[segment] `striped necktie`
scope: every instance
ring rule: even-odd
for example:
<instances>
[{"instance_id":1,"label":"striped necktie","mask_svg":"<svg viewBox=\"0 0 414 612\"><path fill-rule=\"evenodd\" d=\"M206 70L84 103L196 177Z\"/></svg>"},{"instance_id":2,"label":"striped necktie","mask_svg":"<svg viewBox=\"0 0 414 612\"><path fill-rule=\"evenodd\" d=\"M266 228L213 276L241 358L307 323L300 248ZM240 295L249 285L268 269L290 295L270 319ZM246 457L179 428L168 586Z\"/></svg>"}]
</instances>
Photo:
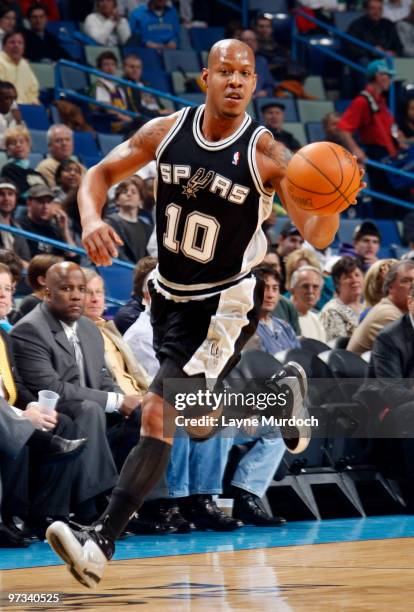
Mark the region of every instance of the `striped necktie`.
<instances>
[{"instance_id":1,"label":"striped necktie","mask_svg":"<svg viewBox=\"0 0 414 612\"><path fill-rule=\"evenodd\" d=\"M10 405L14 405L16 401L17 397L17 392L9 360L8 358L6 345L3 339L0 334L0 373L2 378L3 384L8 396L6 399Z\"/></svg>"}]
</instances>

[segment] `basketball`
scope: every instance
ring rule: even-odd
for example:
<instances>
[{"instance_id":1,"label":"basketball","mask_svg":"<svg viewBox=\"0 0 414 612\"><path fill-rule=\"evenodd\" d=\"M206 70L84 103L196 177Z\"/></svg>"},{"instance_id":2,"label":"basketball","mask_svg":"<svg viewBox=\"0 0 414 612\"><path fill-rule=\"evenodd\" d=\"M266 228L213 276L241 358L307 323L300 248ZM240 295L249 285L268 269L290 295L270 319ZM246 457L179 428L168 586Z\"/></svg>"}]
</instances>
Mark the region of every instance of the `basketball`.
<instances>
[{"instance_id":1,"label":"basketball","mask_svg":"<svg viewBox=\"0 0 414 612\"><path fill-rule=\"evenodd\" d=\"M356 199L361 182L359 167L355 158L350 152L341 146L330 142L317 142L303 147L294 155L288 165L287 172L287 189L292 199L299 208L313 213L317 215L327 215L341 212L356 202Z\"/></svg>"}]
</instances>

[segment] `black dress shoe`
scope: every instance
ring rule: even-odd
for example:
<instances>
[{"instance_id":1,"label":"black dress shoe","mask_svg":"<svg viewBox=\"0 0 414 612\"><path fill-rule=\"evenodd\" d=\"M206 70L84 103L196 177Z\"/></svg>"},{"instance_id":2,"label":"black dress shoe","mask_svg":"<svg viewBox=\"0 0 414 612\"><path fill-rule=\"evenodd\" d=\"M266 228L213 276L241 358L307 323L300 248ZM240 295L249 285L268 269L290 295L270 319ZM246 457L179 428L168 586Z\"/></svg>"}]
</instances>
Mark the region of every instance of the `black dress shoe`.
<instances>
[{"instance_id":1,"label":"black dress shoe","mask_svg":"<svg viewBox=\"0 0 414 612\"><path fill-rule=\"evenodd\" d=\"M280 526L286 524L286 518L270 516L267 512L260 498L253 494L238 488L235 498L233 510L233 517L241 520L247 524L252 524L258 526Z\"/></svg>"},{"instance_id":2,"label":"black dress shoe","mask_svg":"<svg viewBox=\"0 0 414 612\"><path fill-rule=\"evenodd\" d=\"M3 525L11 532L18 537L22 537L27 544L28 545L35 542L39 541L39 539L35 533L31 530L25 526L21 530L10 517L10 519L4 518L3 521Z\"/></svg>"},{"instance_id":3,"label":"black dress shoe","mask_svg":"<svg viewBox=\"0 0 414 612\"><path fill-rule=\"evenodd\" d=\"M160 516L163 517L163 522L171 525L175 528L177 533L190 533L196 530L196 526L192 522L187 520L181 513L180 508L178 504L175 500L171 500L167 499L161 503L160 512Z\"/></svg>"},{"instance_id":4,"label":"black dress shoe","mask_svg":"<svg viewBox=\"0 0 414 612\"><path fill-rule=\"evenodd\" d=\"M231 531L238 529L245 525L242 521L232 518L218 508L211 495L194 495L187 499L189 500L181 506L181 511L186 519L194 524L198 530Z\"/></svg>"},{"instance_id":5,"label":"black dress shoe","mask_svg":"<svg viewBox=\"0 0 414 612\"><path fill-rule=\"evenodd\" d=\"M171 534L176 532L178 530L172 525L163 523L153 519L146 516L142 516L142 518L140 513L137 518L132 519L128 524L127 531L132 533L135 535L166 535Z\"/></svg>"},{"instance_id":6,"label":"black dress shoe","mask_svg":"<svg viewBox=\"0 0 414 612\"><path fill-rule=\"evenodd\" d=\"M48 461L55 461L71 459L80 454L87 443L87 438L83 438L74 440L69 440L54 434L49 444L45 449L45 452L42 457Z\"/></svg>"},{"instance_id":7,"label":"black dress shoe","mask_svg":"<svg viewBox=\"0 0 414 612\"><path fill-rule=\"evenodd\" d=\"M29 543L20 535L9 529L2 523L0 523L0 548L24 548L29 546Z\"/></svg>"}]
</instances>

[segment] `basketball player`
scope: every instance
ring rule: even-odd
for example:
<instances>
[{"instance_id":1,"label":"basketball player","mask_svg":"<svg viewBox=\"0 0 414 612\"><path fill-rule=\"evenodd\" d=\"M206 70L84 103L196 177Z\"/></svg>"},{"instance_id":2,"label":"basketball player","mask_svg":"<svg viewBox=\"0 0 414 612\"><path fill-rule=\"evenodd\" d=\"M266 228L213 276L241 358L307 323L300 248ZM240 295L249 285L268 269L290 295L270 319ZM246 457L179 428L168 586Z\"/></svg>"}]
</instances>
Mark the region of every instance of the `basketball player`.
<instances>
[{"instance_id":1,"label":"basketball player","mask_svg":"<svg viewBox=\"0 0 414 612\"><path fill-rule=\"evenodd\" d=\"M102 221L101 214L110 186L126 178L153 159L157 160L157 231L159 264L149 284L155 349L162 365L142 403L142 425L140 441L127 458L107 508L99 521L92 527L69 526L61 522L52 523L47 532L48 541L65 562L73 575L85 586L94 587L101 579L105 563L113 556L115 541L150 491L155 487L168 464L172 440L164 435L165 420L175 413L163 399L163 380L195 376L220 380L236 361L242 347L255 329L259 315L255 301L255 281L249 270L262 261L266 251L266 240L260 226L270 213L275 190L304 238L318 248L325 248L333 240L339 224L339 215L315 216L298 209L288 195L284 178L291 153L265 129L257 125L245 111L256 86L254 54L248 46L237 40L223 40L214 45L201 75L207 93L205 106L184 109L168 117L155 119L146 124L128 141L120 145L86 174L78 194L83 230L83 241L90 258L98 265L110 265L121 241L113 229ZM276 387L284 374L297 382L290 415L296 414L306 388L306 377L298 364L291 364L273 379Z\"/></svg>"}]
</instances>

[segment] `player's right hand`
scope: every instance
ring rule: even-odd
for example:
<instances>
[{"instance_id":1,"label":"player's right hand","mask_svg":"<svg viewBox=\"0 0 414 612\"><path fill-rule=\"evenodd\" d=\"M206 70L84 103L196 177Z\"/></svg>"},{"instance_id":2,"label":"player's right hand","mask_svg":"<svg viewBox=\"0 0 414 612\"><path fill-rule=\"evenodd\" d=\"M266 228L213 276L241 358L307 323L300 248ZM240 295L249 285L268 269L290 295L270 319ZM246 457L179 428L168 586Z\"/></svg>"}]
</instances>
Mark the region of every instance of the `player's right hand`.
<instances>
[{"instance_id":1,"label":"player's right hand","mask_svg":"<svg viewBox=\"0 0 414 612\"><path fill-rule=\"evenodd\" d=\"M113 228L102 220L83 225L82 242L90 259L97 265L102 266L109 266L112 262L112 258L116 258L118 254L117 246L122 246L123 242L119 236Z\"/></svg>"}]
</instances>

